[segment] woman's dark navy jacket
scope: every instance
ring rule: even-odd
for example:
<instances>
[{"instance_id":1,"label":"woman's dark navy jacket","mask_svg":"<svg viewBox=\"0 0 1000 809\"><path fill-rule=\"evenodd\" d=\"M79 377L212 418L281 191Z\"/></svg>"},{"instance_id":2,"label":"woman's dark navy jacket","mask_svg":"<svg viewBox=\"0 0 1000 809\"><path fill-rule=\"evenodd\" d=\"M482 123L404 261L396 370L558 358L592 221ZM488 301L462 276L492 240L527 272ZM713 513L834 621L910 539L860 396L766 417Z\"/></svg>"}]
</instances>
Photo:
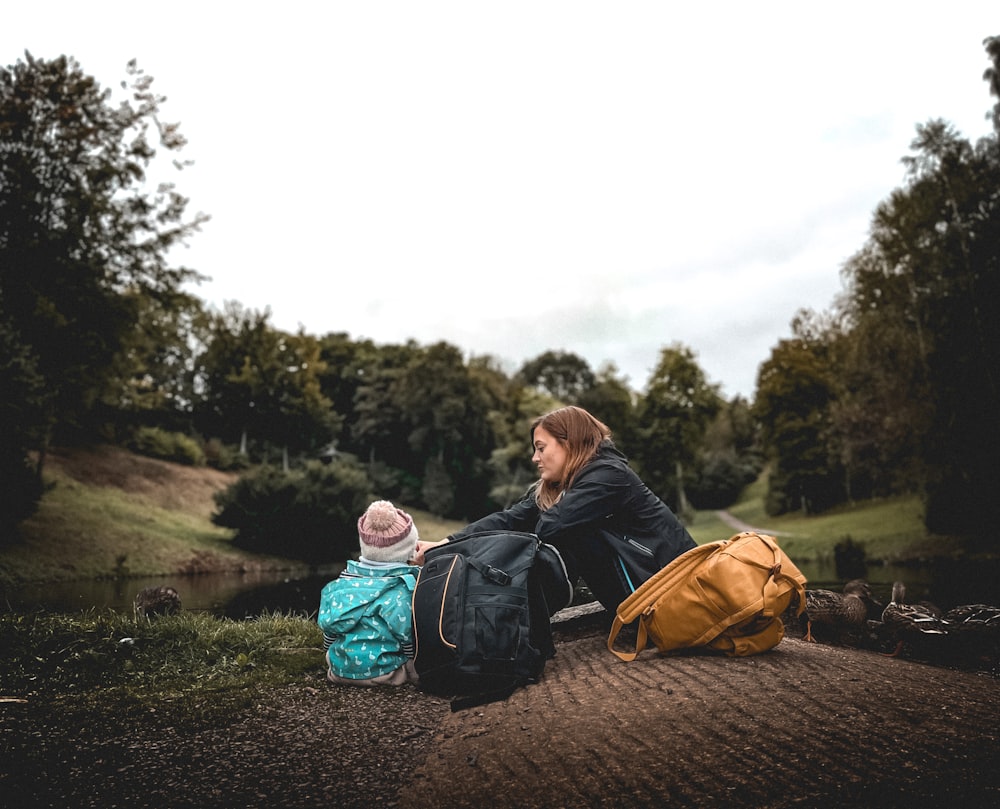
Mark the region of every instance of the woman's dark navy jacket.
<instances>
[{"instance_id":1,"label":"woman's dark navy jacket","mask_svg":"<svg viewBox=\"0 0 1000 809\"><path fill-rule=\"evenodd\" d=\"M542 513L536 504L533 494L505 510L494 513L474 522L452 535L453 540L487 530L510 530L534 533L543 541L554 545L564 558L571 580L581 576L599 601L611 611L640 584L683 552L695 547L693 539L668 506L647 487L630 467L625 456L609 442L605 442L557 503Z\"/></svg>"}]
</instances>

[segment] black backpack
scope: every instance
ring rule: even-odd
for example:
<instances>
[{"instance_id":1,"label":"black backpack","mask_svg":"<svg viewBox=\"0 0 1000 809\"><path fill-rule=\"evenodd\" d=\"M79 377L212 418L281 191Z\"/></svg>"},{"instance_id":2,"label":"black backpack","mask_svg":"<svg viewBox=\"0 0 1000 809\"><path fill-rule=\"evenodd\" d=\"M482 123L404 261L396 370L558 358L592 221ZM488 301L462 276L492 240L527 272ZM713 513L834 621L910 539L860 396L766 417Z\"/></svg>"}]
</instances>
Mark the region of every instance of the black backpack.
<instances>
[{"instance_id":1,"label":"black backpack","mask_svg":"<svg viewBox=\"0 0 1000 809\"><path fill-rule=\"evenodd\" d=\"M540 541L534 534L509 531L489 531L470 535L428 550L413 593L414 664L422 690L452 699L452 711L505 698L520 686L538 681L547 660L555 656L550 617L571 602L573 593L562 558L554 547Z\"/></svg>"}]
</instances>

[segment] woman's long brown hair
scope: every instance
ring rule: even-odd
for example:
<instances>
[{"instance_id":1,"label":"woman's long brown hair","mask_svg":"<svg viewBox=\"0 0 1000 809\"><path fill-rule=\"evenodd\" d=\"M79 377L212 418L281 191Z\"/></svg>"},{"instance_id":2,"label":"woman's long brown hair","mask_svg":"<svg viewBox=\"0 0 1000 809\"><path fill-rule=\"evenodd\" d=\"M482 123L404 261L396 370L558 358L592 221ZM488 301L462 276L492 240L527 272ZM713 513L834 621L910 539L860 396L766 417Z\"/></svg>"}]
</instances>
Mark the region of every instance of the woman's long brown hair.
<instances>
[{"instance_id":1,"label":"woman's long brown hair","mask_svg":"<svg viewBox=\"0 0 1000 809\"><path fill-rule=\"evenodd\" d=\"M534 448L534 433L539 426L549 433L566 449L567 457L562 481L545 482L540 480L535 484L534 499L542 512L551 507L566 489L570 487L583 466L591 460L603 442L611 442L611 432L609 428L584 409L574 406L567 406L550 412L535 419L532 424L530 433L532 448Z\"/></svg>"}]
</instances>

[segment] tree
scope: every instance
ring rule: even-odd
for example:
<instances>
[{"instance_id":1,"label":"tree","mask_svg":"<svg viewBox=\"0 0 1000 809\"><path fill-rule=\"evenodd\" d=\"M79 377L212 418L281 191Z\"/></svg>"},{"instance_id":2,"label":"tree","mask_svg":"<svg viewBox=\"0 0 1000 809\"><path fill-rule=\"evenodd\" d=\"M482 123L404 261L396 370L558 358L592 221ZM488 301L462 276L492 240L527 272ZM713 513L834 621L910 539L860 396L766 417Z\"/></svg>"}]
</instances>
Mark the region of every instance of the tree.
<instances>
[{"instance_id":1,"label":"tree","mask_svg":"<svg viewBox=\"0 0 1000 809\"><path fill-rule=\"evenodd\" d=\"M416 355L403 371L395 391L395 402L409 429L407 442L414 459L414 471L425 481L426 491L433 491L435 510L447 507L448 511L437 513L448 514L454 504L460 504L462 511L478 508L489 489L485 462L496 443L487 415L495 404L477 377L469 372L458 348L440 341ZM452 500L442 495L442 480L450 479L454 496Z\"/></svg>"},{"instance_id":2,"label":"tree","mask_svg":"<svg viewBox=\"0 0 1000 809\"><path fill-rule=\"evenodd\" d=\"M50 392L44 403L46 424L64 433L92 428L95 405L119 379L122 347L151 299L169 306L183 283L200 278L194 271L169 265L167 251L196 230L208 217L185 218L187 201L168 182L151 189L144 184L158 148L176 153L186 144L177 126L158 119L162 98L151 91L152 80L130 62L128 68L130 99L113 106L110 96L68 56L46 61L25 54L25 60L0 70L0 288L11 330ZM37 439L42 460L49 433Z\"/></svg>"},{"instance_id":3,"label":"tree","mask_svg":"<svg viewBox=\"0 0 1000 809\"><path fill-rule=\"evenodd\" d=\"M996 136L982 140L975 148L938 122L919 129L913 145L918 153L910 164L909 196L920 203L919 253L913 242L915 262L936 279L924 301L930 333L926 361L934 407L923 445L927 529L976 537L989 536L1000 517L996 493L1000 487L1000 472L995 461L1000 455L1000 429L995 412L1000 393L1000 349L992 332L992 314L1000 303L1000 202L995 191L1000 185L1000 145Z\"/></svg>"},{"instance_id":4,"label":"tree","mask_svg":"<svg viewBox=\"0 0 1000 809\"><path fill-rule=\"evenodd\" d=\"M281 334L270 367L266 369L267 375L264 395L259 400L258 416L263 424L263 435L270 441L282 448L284 469L289 469L289 452L314 454L339 432L340 418L331 407L331 402L322 393L320 379L324 369L318 340L301 330L295 334Z\"/></svg>"},{"instance_id":5,"label":"tree","mask_svg":"<svg viewBox=\"0 0 1000 809\"><path fill-rule=\"evenodd\" d=\"M687 486L687 491L696 509L719 509L728 507L735 501L745 486L756 479L762 469L761 454L758 446L756 425L748 402L739 396L724 404L706 429L697 458L694 481Z\"/></svg>"},{"instance_id":6,"label":"tree","mask_svg":"<svg viewBox=\"0 0 1000 809\"><path fill-rule=\"evenodd\" d=\"M909 293L897 294L902 288L878 252L869 245L845 264L845 272L853 274L854 284L841 305L843 313L835 334L829 335L831 364L838 371L829 378L838 390L830 405L830 452L837 457L845 472L845 496L854 499L918 491L921 479L920 443L930 421L932 401L925 348L927 324L918 326Z\"/></svg>"},{"instance_id":7,"label":"tree","mask_svg":"<svg viewBox=\"0 0 1000 809\"><path fill-rule=\"evenodd\" d=\"M988 82L991 95L997 98L997 100L988 116L992 121L995 135L1000 136L1000 36L986 37L983 43L993 63L984 71L983 79Z\"/></svg>"},{"instance_id":8,"label":"tree","mask_svg":"<svg viewBox=\"0 0 1000 809\"><path fill-rule=\"evenodd\" d=\"M940 119L918 127L912 154L903 159L908 171L907 182L876 209L867 245L846 267L851 287L845 311L852 330L844 342L843 377L852 387L832 413L844 462L874 483L872 492L918 486L924 492L926 525L934 532L984 536L1000 517L995 495L1000 483L995 460L1000 452L1000 430L994 409L1000 394L1000 350L991 334L991 315L1000 301L1000 203L995 192L1000 185L1000 153L996 136L984 138L974 147ZM885 468L897 473L887 478Z\"/></svg>"},{"instance_id":9,"label":"tree","mask_svg":"<svg viewBox=\"0 0 1000 809\"><path fill-rule=\"evenodd\" d=\"M639 422L642 441L637 454L646 481L682 514L689 510L685 489L685 469L692 472L706 429L723 404L717 386L708 382L691 349L677 343L662 349L659 361L650 378L640 409Z\"/></svg>"},{"instance_id":10,"label":"tree","mask_svg":"<svg viewBox=\"0 0 1000 809\"><path fill-rule=\"evenodd\" d=\"M292 335L270 328L270 311L248 311L235 302L229 302L222 313L214 314L209 332L210 339L200 359L200 375L203 394L200 409L200 422L213 434L239 441L241 453L246 454L251 437L263 446L280 448L285 469L289 464L289 452L315 451L329 442L339 428L339 418L322 392L320 380L325 369L318 340L302 332Z\"/></svg>"},{"instance_id":11,"label":"tree","mask_svg":"<svg viewBox=\"0 0 1000 809\"><path fill-rule=\"evenodd\" d=\"M411 361L422 350L412 341L402 345L383 346L376 350L368 362L357 369L361 380L354 397L354 421L351 432L351 439L359 454L368 460L370 476L377 479L376 463L398 470L410 468L412 459L408 447L408 429L399 406L397 387L400 378Z\"/></svg>"},{"instance_id":12,"label":"tree","mask_svg":"<svg viewBox=\"0 0 1000 809\"><path fill-rule=\"evenodd\" d=\"M513 411L506 418L498 419L494 429L496 445L491 454L489 464L492 474L491 498L502 507L506 507L523 498L530 485L538 479L538 469L530 462L533 451L530 440L530 426L537 417L557 408L561 405L548 394L531 387L519 387L512 393Z\"/></svg>"},{"instance_id":13,"label":"tree","mask_svg":"<svg viewBox=\"0 0 1000 809\"><path fill-rule=\"evenodd\" d=\"M753 412L761 427L761 441L771 465L765 509L772 515L801 509L806 514L820 511L843 500L843 476L838 467L832 465L827 441L830 403L835 397L834 373L829 364L829 345L821 332L810 328L811 314L803 311L793 322L794 338L780 341L759 369Z\"/></svg>"},{"instance_id":14,"label":"tree","mask_svg":"<svg viewBox=\"0 0 1000 809\"><path fill-rule=\"evenodd\" d=\"M353 432L358 419L355 404L359 389L365 384L367 369L375 367L378 349L371 340L353 341L345 332L327 333L319 339L320 357L323 363L323 369L320 375L320 383L323 394L331 401L334 411L343 417L340 429L333 441L340 451L354 451Z\"/></svg>"},{"instance_id":15,"label":"tree","mask_svg":"<svg viewBox=\"0 0 1000 809\"><path fill-rule=\"evenodd\" d=\"M609 362L599 370L591 386L581 392L576 403L596 417L611 429L615 443L628 454L630 446L639 443L635 440L637 412L637 397L620 376L615 365Z\"/></svg>"},{"instance_id":16,"label":"tree","mask_svg":"<svg viewBox=\"0 0 1000 809\"><path fill-rule=\"evenodd\" d=\"M577 404L581 396L594 385L594 374L585 360L574 353L560 351L548 351L525 363L518 374L524 384L535 387L547 393L556 399L567 404Z\"/></svg>"},{"instance_id":17,"label":"tree","mask_svg":"<svg viewBox=\"0 0 1000 809\"><path fill-rule=\"evenodd\" d=\"M0 501L0 545L14 536L13 530L19 521L32 514L42 494L42 481L38 470L32 468L28 460L28 451L38 446L47 428L45 417L47 395L43 379L37 371L34 358L23 344L3 309L3 300L0 294L0 390L4 391L0 399L0 485L4 494Z\"/></svg>"},{"instance_id":18,"label":"tree","mask_svg":"<svg viewBox=\"0 0 1000 809\"><path fill-rule=\"evenodd\" d=\"M123 338L122 346L110 368L109 384L99 403L107 415L107 421L128 432L136 425L160 426L185 431L193 430L193 410L199 399L196 375L198 355L203 348L210 317L196 296L177 293L168 301L137 295L135 303L140 318Z\"/></svg>"},{"instance_id":19,"label":"tree","mask_svg":"<svg viewBox=\"0 0 1000 809\"><path fill-rule=\"evenodd\" d=\"M269 321L271 312L250 310L235 302L225 302L223 311L210 313L203 349L198 357L196 371L200 393L196 409L198 427L207 435L220 437L227 442L239 445L241 454L247 454L249 437L257 427L254 403L259 387L252 379L252 370L274 342Z\"/></svg>"}]
</instances>

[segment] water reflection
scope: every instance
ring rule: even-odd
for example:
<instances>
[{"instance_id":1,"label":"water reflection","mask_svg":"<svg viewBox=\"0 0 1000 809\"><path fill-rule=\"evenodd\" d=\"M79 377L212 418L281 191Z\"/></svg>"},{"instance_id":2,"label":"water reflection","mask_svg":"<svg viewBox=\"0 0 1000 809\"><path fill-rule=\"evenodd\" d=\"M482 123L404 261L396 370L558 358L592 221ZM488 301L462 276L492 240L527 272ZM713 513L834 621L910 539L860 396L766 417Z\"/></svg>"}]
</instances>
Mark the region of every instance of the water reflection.
<instances>
[{"instance_id":1,"label":"water reflection","mask_svg":"<svg viewBox=\"0 0 1000 809\"><path fill-rule=\"evenodd\" d=\"M287 572L236 573L51 583L23 587L12 593L2 593L0 606L19 611L41 609L57 612L70 612L108 608L131 613L134 596L142 587L168 585L178 588L184 609L209 611L217 615L237 619L252 617L268 612L295 613L315 619L321 588L344 568L337 564L310 575L291 575ZM876 598L885 603L889 602L893 580L902 580L906 585L907 599L913 601L927 599L944 609L960 604L983 603L1000 605L1000 560L969 562L938 562L932 565L869 565L849 571L838 571L832 561L798 563L794 560L807 578L809 588L840 591L847 579L858 577L868 580Z\"/></svg>"},{"instance_id":2,"label":"water reflection","mask_svg":"<svg viewBox=\"0 0 1000 809\"><path fill-rule=\"evenodd\" d=\"M338 574L340 570L335 573L316 575L295 579L288 579L268 585L245 590L238 593L226 603L219 613L231 618L238 619L257 616L264 612L294 613L315 619L318 610L321 591L324 585Z\"/></svg>"},{"instance_id":3,"label":"water reflection","mask_svg":"<svg viewBox=\"0 0 1000 809\"><path fill-rule=\"evenodd\" d=\"M136 593L143 588L167 585L177 588L184 610L207 611L220 616L239 618L251 617L267 612L293 612L309 615L318 609L319 595L323 585L343 569L343 564L324 568L322 573L307 575L290 575L288 571L269 571L133 578L112 580L73 581L25 585L3 595L0 606L17 611L36 610L40 609L53 612L74 612L97 608L131 613Z\"/></svg>"},{"instance_id":4,"label":"water reflection","mask_svg":"<svg viewBox=\"0 0 1000 809\"><path fill-rule=\"evenodd\" d=\"M890 602L893 581L905 582L907 601L929 600L944 610L960 604L982 603L1000 605L1000 560L970 561L941 560L931 564L906 564L864 565L856 569L838 571L833 563L828 561L796 563L808 581L807 588L841 591L844 583L851 578L863 578L870 584L873 596L884 603Z\"/></svg>"}]
</instances>

